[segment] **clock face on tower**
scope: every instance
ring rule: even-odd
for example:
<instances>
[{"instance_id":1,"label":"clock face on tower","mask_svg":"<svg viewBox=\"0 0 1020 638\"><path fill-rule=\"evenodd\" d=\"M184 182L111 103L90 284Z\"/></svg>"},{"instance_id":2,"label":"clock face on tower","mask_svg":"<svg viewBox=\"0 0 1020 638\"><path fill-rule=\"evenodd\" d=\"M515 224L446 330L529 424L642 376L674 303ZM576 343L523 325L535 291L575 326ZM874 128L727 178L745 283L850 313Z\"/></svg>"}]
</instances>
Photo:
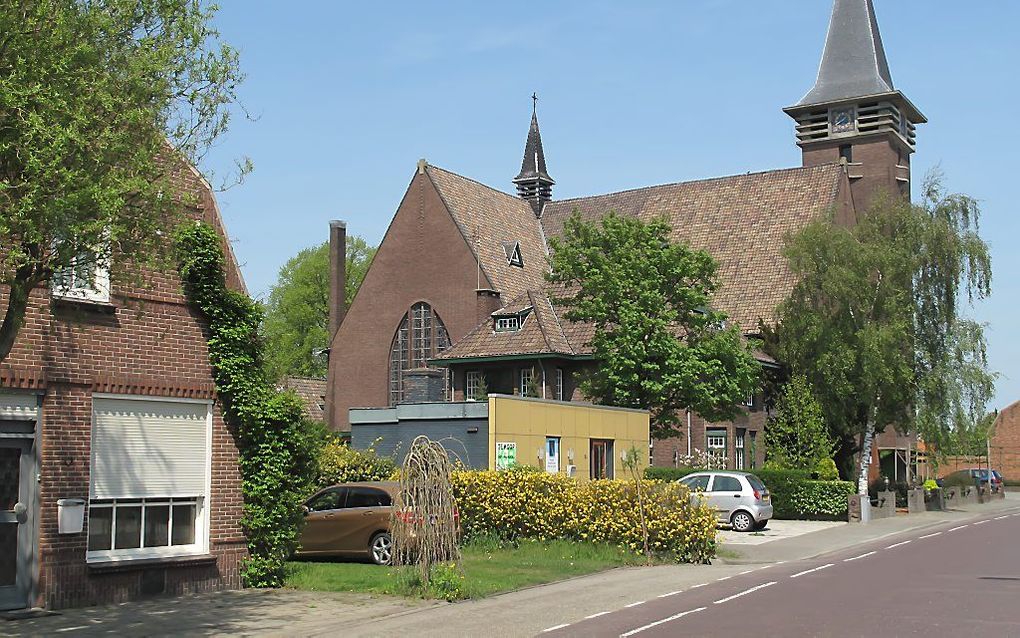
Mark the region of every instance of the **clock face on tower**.
<instances>
[{"instance_id":1,"label":"clock face on tower","mask_svg":"<svg viewBox=\"0 0 1020 638\"><path fill-rule=\"evenodd\" d=\"M854 112L853 108L842 108L838 109L833 109L830 114L831 129L833 133L843 133L855 131Z\"/></svg>"}]
</instances>

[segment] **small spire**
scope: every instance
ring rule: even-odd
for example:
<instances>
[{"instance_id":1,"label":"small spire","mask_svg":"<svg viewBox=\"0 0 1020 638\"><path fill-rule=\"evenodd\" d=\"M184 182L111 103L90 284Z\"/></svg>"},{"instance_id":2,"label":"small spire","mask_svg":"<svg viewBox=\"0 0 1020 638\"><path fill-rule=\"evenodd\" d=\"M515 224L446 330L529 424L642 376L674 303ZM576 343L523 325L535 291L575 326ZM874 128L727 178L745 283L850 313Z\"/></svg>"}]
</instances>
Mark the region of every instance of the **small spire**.
<instances>
[{"instance_id":1,"label":"small spire","mask_svg":"<svg viewBox=\"0 0 1020 638\"><path fill-rule=\"evenodd\" d=\"M551 190L555 181L548 175L537 116L537 93L532 94L533 112L520 173L513 181L521 198L529 201L537 214L541 214L542 205L551 199Z\"/></svg>"},{"instance_id":2,"label":"small spire","mask_svg":"<svg viewBox=\"0 0 1020 638\"><path fill-rule=\"evenodd\" d=\"M834 0L830 23L815 86L799 101L798 106L825 103L846 99L888 93L895 90L881 38L872 0Z\"/></svg>"}]
</instances>

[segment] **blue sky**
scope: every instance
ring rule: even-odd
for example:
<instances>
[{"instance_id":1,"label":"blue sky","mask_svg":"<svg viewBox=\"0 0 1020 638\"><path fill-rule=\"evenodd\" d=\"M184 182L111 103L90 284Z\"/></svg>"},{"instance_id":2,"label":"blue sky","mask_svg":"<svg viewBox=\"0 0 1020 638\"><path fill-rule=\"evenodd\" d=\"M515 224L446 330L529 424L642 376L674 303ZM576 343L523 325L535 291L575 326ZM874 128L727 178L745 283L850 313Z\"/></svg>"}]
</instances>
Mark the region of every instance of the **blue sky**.
<instances>
[{"instance_id":1,"label":"blue sky","mask_svg":"<svg viewBox=\"0 0 1020 638\"><path fill-rule=\"evenodd\" d=\"M412 176L418 157L507 191L519 168L531 110L530 94L537 90L543 139L557 198L693 179L800 165L792 123L780 109L796 102L813 84L832 5L827 0L620 2L491 3L471 2L283 2L255 0L224 0L216 22L226 40L238 48L248 78L240 93L255 122L238 118L203 168L222 175L236 156L251 156L256 170L243 184L220 195L219 201L251 292L264 296L282 264L300 249L326 240L329 219L346 219L349 232L378 243ZM1020 218L1016 193L1020 89L1016 80L1020 43L1013 30L1020 21L1020 2L968 3L946 0L876 0L878 17L895 84L928 116L930 123L920 127L914 163L915 186L929 169L940 166L949 188L978 198L983 206L982 233L993 250L993 296L971 312L987 325L991 366L1002 374L992 407L1000 408L1020 398Z\"/></svg>"}]
</instances>

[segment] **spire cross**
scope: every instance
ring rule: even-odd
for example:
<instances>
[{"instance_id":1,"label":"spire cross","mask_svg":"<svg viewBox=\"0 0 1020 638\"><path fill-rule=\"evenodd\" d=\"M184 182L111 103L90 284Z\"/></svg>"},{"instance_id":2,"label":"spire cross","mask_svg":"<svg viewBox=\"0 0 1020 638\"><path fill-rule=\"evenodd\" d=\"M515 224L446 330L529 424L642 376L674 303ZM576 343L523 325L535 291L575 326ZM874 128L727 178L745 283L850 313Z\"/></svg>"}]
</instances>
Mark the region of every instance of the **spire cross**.
<instances>
[{"instance_id":1,"label":"spire cross","mask_svg":"<svg viewBox=\"0 0 1020 638\"><path fill-rule=\"evenodd\" d=\"M533 95L531 96L533 100L533 111L537 111L537 102L538 98L537 96L537 92L533 92Z\"/></svg>"}]
</instances>

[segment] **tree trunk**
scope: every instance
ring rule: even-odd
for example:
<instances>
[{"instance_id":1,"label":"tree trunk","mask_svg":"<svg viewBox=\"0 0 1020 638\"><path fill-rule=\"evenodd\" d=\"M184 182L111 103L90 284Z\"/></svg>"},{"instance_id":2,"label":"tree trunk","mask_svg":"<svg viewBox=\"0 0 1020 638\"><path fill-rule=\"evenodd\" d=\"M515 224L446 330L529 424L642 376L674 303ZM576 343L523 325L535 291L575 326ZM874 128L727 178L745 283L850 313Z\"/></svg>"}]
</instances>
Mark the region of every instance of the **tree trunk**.
<instances>
[{"instance_id":1,"label":"tree trunk","mask_svg":"<svg viewBox=\"0 0 1020 638\"><path fill-rule=\"evenodd\" d=\"M13 348L17 336L24 322L30 293L35 284L32 278L22 278L19 273L15 278L10 287L6 313L0 326L0 364L5 360Z\"/></svg>"},{"instance_id":2,"label":"tree trunk","mask_svg":"<svg viewBox=\"0 0 1020 638\"><path fill-rule=\"evenodd\" d=\"M858 450L857 441L852 437L841 435L837 441L837 446L834 455L834 459L836 463L840 478L846 481L855 481L857 473L856 454Z\"/></svg>"},{"instance_id":3,"label":"tree trunk","mask_svg":"<svg viewBox=\"0 0 1020 638\"><path fill-rule=\"evenodd\" d=\"M874 437L874 425L871 419L869 419L861 448L861 453L860 468L858 478L858 494L866 498L868 497L868 477L871 460Z\"/></svg>"}]
</instances>

